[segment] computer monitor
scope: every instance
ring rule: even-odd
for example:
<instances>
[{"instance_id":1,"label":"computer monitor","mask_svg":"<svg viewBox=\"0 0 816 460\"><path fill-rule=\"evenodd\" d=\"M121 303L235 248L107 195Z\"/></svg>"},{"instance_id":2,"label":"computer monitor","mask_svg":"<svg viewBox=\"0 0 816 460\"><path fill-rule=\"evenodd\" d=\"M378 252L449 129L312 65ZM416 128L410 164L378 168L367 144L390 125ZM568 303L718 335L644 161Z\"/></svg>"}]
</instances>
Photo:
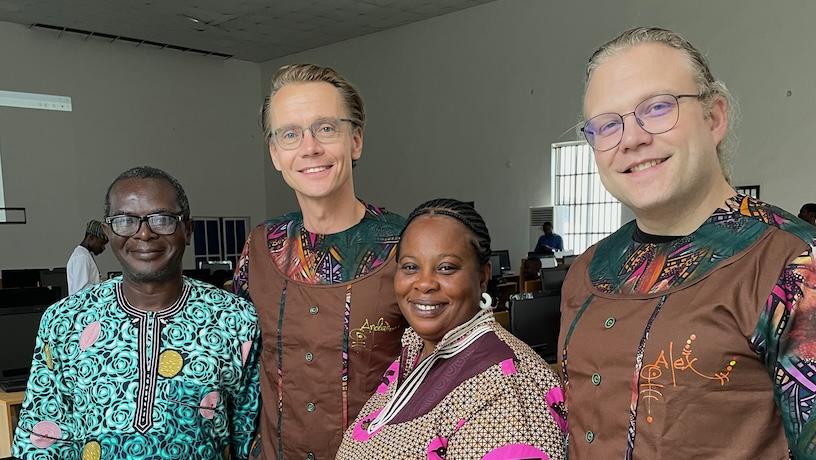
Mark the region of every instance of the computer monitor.
<instances>
[{"instance_id":1,"label":"computer monitor","mask_svg":"<svg viewBox=\"0 0 816 460\"><path fill-rule=\"evenodd\" d=\"M556 292L560 293L561 288L566 277L567 271L564 267L557 267L555 268L543 268L539 271L542 286L542 290Z\"/></svg>"},{"instance_id":2,"label":"computer monitor","mask_svg":"<svg viewBox=\"0 0 816 460\"><path fill-rule=\"evenodd\" d=\"M7 288L36 287L40 281L40 272L45 269L4 269L0 273L2 280L2 287Z\"/></svg>"},{"instance_id":3,"label":"computer monitor","mask_svg":"<svg viewBox=\"0 0 816 460\"><path fill-rule=\"evenodd\" d=\"M68 289L66 268L56 268L49 270L42 270L40 273L40 286L49 286L60 290L60 298L64 297L68 295Z\"/></svg>"},{"instance_id":4,"label":"computer monitor","mask_svg":"<svg viewBox=\"0 0 816 460\"><path fill-rule=\"evenodd\" d=\"M563 259L563 262L565 266L569 267L574 261L578 256L574 255L565 255Z\"/></svg>"},{"instance_id":5,"label":"computer monitor","mask_svg":"<svg viewBox=\"0 0 816 460\"><path fill-rule=\"evenodd\" d=\"M557 354L558 338L560 327L560 307L561 299L560 295L543 295L517 300L511 300L509 309L510 319L510 332L528 345L549 363L557 362Z\"/></svg>"},{"instance_id":6,"label":"computer monitor","mask_svg":"<svg viewBox=\"0 0 816 460\"><path fill-rule=\"evenodd\" d=\"M226 270L232 272L233 270L233 265L232 261L226 260L222 261L203 261L199 262L198 270L199 269L209 270L212 273L218 270Z\"/></svg>"},{"instance_id":7,"label":"computer monitor","mask_svg":"<svg viewBox=\"0 0 816 460\"><path fill-rule=\"evenodd\" d=\"M24 307L34 305L51 305L61 298L61 291L59 288L45 287L28 287L24 288L4 288L0 289L0 310L12 307ZM0 353L2 353L3 348L0 348Z\"/></svg>"},{"instance_id":8,"label":"computer monitor","mask_svg":"<svg viewBox=\"0 0 816 460\"><path fill-rule=\"evenodd\" d=\"M491 252L491 261L493 256L498 256L499 264L502 271L509 271L512 269L509 254L509 250L495 250Z\"/></svg>"},{"instance_id":9,"label":"computer monitor","mask_svg":"<svg viewBox=\"0 0 816 460\"><path fill-rule=\"evenodd\" d=\"M29 305L31 306L7 307L0 308L0 347L3 351L0 355L0 385L7 389L18 389L22 386L24 388L30 369L39 323L42 315L48 305Z\"/></svg>"},{"instance_id":10,"label":"computer monitor","mask_svg":"<svg viewBox=\"0 0 816 460\"><path fill-rule=\"evenodd\" d=\"M498 255L491 254L490 258L491 268L491 278L497 278L502 276L502 269L501 265L500 256Z\"/></svg>"}]
</instances>

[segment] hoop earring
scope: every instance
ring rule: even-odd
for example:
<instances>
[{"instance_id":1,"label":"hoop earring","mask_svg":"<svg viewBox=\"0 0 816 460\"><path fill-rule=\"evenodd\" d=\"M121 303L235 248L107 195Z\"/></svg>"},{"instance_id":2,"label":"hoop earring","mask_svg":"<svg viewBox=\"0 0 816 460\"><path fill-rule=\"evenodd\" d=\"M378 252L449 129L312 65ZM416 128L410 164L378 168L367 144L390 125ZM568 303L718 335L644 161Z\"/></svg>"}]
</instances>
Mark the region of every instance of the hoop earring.
<instances>
[{"instance_id":1,"label":"hoop earring","mask_svg":"<svg viewBox=\"0 0 816 460\"><path fill-rule=\"evenodd\" d=\"M486 292L485 292L481 294L481 298L479 304L479 308L483 310L491 310L493 307L492 302L493 304L493 300L491 296Z\"/></svg>"}]
</instances>

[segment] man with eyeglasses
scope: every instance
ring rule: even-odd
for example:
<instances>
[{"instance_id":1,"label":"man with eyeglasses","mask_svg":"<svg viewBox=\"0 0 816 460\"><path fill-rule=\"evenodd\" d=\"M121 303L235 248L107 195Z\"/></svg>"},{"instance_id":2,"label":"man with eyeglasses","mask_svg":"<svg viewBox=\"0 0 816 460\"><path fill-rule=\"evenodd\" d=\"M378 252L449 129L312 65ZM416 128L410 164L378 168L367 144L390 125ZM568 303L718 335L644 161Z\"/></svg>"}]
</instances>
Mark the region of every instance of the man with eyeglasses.
<instances>
[{"instance_id":1,"label":"man with eyeglasses","mask_svg":"<svg viewBox=\"0 0 816 460\"><path fill-rule=\"evenodd\" d=\"M679 34L659 28L635 28L600 46L587 63L583 132L592 149L604 187L634 212L636 219L584 252L573 264L562 289L561 364L566 391L571 458L706 458L751 459L816 458L816 425L811 419L816 387L816 271L813 256L815 229L787 212L734 191L729 182L727 141L732 99L724 84L714 78L703 55Z\"/></svg>"},{"instance_id":2,"label":"man with eyeglasses","mask_svg":"<svg viewBox=\"0 0 816 460\"><path fill-rule=\"evenodd\" d=\"M261 376L262 406L259 441L252 458L275 459L333 459L347 427L382 380L383 373L397 357L405 323L395 299L392 280L396 269L395 250L404 219L355 197L352 167L361 157L365 119L362 97L341 75L331 68L308 64L283 66L271 79L271 93L263 108L263 127L273 165L296 196L300 210L267 221L252 231L237 267L234 285L237 293L252 300L258 311L264 347Z\"/></svg>"},{"instance_id":3,"label":"man with eyeglasses","mask_svg":"<svg viewBox=\"0 0 816 460\"><path fill-rule=\"evenodd\" d=\"M49 307L41 319L26 396L15 435L12 455L24 459L222 459L228 452L232 459L247 459L256 426L259 403L258 373L259 333L254 307L248 302L222 289L182 276L182 257L191 235L190 210L186 194L177 180L165 172L151 167L137 167L123 173L113 181L106 194L104 228L114 254L121 264L123 275L86 289Z\"/></svg>"}]
</instances>

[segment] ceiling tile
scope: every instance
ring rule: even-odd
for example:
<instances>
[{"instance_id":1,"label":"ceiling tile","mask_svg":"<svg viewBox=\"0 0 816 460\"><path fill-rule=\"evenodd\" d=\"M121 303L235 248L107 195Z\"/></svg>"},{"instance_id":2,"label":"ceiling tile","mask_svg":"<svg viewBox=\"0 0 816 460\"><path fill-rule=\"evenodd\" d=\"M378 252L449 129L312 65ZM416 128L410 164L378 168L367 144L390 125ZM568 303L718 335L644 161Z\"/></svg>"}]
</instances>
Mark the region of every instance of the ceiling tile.
<instances>
[{"instance_id":1,"label":"ceiling tile","mask_svg":"<svg viewBox=\"0 0 816 460\"><path fill-rule=\"evenodd\" d=\"M30 25L38 23L129 37L134 39L166 43L171 45L204 49L232 55L241 59L260 62L319 46L426 19L482 4L492 0L274 0L172 0L0 0L0 20Z\"/></svg>"}]
</instances>

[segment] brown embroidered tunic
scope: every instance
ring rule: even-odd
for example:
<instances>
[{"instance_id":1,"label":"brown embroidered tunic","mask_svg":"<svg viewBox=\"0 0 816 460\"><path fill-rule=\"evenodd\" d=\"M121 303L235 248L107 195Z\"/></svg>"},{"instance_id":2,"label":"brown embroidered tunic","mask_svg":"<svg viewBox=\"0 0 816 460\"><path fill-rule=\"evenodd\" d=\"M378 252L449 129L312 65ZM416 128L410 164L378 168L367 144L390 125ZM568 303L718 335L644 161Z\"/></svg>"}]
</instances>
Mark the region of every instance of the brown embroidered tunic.
<instances>
[{"instance_id":1,"label":"brown embroidered tunic","mask_svg":"<svg viewBox=\"0 0 816 460\"><path fill-rule=\"evenodd\" d=\"M276 459L334 459L344 431L379 384L382 373L399 353L399 339L405 326L393 293L393 278L396 267L394 252L403 221L400 217L366 204L367 212L362 221L352 228L334 235L316 235L305 230L299 212L268 221L254 229L245 247L235 280L236 291L250 297L256 307L262 332L261 377L262 410L260 420L260 438L252 452L253 458Z\"/></svg>"},{"instance_id":2,"label":"brown embroidered tunic","mask_svg":"<svg viewBox=\"0 0 816 460\"><path fill-rule=\"evenodd\" d=\"M562 290L561 348L570 437L569 450L571 458L675 458L784 459L792 452L799 458L814 458L814 426L810 418L816 386L813 368L816 308L814 297L812 248L815 229L781 210L740 195L731 199L691 235L662 242L638 241L634 221L592 248L574 262Z\"/></svg>"}]
</instances>

